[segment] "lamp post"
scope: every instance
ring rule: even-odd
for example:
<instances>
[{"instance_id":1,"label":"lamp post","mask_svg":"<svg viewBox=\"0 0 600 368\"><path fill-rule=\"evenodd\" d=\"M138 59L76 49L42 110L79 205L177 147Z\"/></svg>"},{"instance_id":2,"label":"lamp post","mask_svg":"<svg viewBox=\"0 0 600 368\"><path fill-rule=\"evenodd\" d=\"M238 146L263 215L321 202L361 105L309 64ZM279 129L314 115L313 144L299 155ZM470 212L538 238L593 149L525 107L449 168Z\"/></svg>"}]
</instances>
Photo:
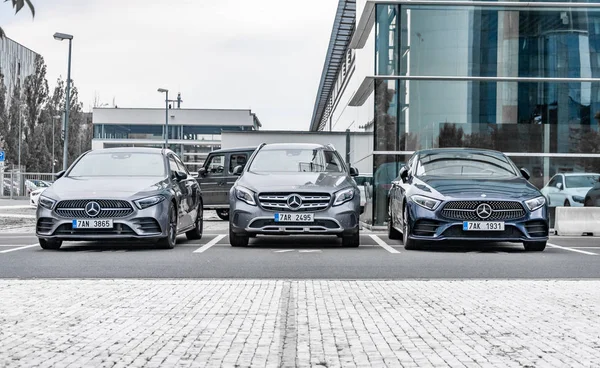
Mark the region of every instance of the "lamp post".
<instances>
[{"instance_id":1,"label":"lamp post","mask_svg":"<svg viewBox=\"0 0 600 368\"><path fill-rule=\"evenodd\" d=\"M65 119L64 147L63 158L63 170L66 170L68 166L68 127L69 121L70 99L70 84L71 80L70 76L71 70L71 48L73 36L72 35L56 32L53 37L58 41L69 40L68 65L67 83L66 96Z\"/></svg>"},{"instance_id":2,"label":"lamp post","mask_svg":"<svg viewBox=\"0 0 600 368\"><path fill-rule=\"evenodd\" d=\"M168 149L168 133L169 135L168 128L168 89L160 88L157 91L161 93L165 93L165 142L165 149Z\"/></svg>"},{"instance_id":3,"label":"lamp post","mask_svg":"<svg viewBox=\"0 0 600 368\"><path fill-rule=\"evenodd\" d=\"M59 115L57 115L52 117L52 174L56 173L55 172L55 125L55 121L56 119L60 119L62 117Z\"/></svg>"},{"instance_id":4,"label":"lamp post","mask_svg":"<svg viewBox=\"0 0 600 368\"><path fill-rule=\"evenodd\" d=\"M22 195L23 189L22 179L21 160L21 155L22 129L23 119L22 108L27 107L27 105L23 103L19 105L18 114L19 112L19 129L18 152L18 163L19 181L18 179L19 185L19 195ZM13 173L13 178L12 178L14 181L14 170Z\"/></svg>"}]
</instances>

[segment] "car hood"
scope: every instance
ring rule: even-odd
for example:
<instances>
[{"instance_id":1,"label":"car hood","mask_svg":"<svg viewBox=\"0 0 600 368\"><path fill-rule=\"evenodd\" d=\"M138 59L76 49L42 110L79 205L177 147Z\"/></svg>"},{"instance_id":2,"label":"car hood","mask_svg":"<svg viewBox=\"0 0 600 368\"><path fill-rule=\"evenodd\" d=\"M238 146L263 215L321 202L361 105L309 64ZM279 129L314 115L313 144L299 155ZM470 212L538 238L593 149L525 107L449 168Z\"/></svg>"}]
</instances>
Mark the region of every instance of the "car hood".
<instances>
[{"instance_id":1,"label":"car hood","mask_svg":"<svg viewBox=\"0 0 600 368\"><path fill-rule=\"evenodd\" d=\"M238 184L246 187L256 192L290 191L307 192L313 192L315 191L332 193L344 188L355 185L348 173L340 172L341 173L329 172L318 173L310 172L282 173L257 173L248 171L239 179Z\"/></svg>"},{"instance_id":2,"label":"car hood","mask_svg":"<svg viewBox=\"0 0 600 368\"><path fill-rule=\"evenodd\" d=\"M430 177L428 178L420 178L415 180L414 186L418 188L425 193L429 192L436 193L449 199L483 198L490 199L507 199L524 200L536 197L541 195L538 189L526 180L522 178L492 179L483 178L479 179L470 178L466 179L458 178L448 178Z\"/></svg>"},{"instance_id":3,"label":"car hood","mask_svg":"<svg viewBox=\"0 0 600 368\"><path fill-rule=\"evenodd\" d=\"M155 192L167 187L167 183L166 178L156 177L64 177L55 181L53 185L45 190L44 195L57 199L80 198L128 198L138 193Z\"/></svg>"}]
</instances>

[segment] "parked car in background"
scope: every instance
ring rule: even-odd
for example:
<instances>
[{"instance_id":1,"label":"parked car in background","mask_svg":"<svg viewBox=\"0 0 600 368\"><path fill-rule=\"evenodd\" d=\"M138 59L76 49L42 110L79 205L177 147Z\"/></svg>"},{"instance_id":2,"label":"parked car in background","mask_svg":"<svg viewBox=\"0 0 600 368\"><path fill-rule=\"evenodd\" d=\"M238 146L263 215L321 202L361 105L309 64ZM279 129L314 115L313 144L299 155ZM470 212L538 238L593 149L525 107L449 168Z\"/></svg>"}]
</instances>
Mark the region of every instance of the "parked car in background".
<instances>
[{"instance_id":1,"label":"parked car in background","mask_svg":"<svg viewBox=\"0 0 600 368\"><path fill-rule=\"evenodd\" d=\"M238 178L233 172L234 168L238 166L244 167L252 154L256 149L256 147L242 147L238 148L233 148L216 150L209 153L203 165L200 169L196 178L202 190L205 210L215 210L218 216L223 220L229 220L229 191Z\"/></svg>"},{"instance_id":2,"label":"parked car in background","mask_svg":"<svg viewBox=\"0 0 600 368\"><path fill-rule=\"evenodd\" d=\"M549 206L584 206L585 197L588 192L600 178L600 174L596 173L560 173L553 176L545 186L541 190L542 194L547 198Z\"/></svg>"},{"instance_id":3,"label":"parked car in background","mask_svg":"<svg viewBox=\"0 0 600 368\"><path fill-rule=\"evenodd\" d=\"M59 172L56 181L39 196L36 218L36 234L43 249L59 249L63 241L118 240L135 239L156 242L163 248L174 248L178 234L185 233L188 239L201 239L203 231L203 212L202 197L199 185L191 176L178 156L170 150L155 148L112 148L89 151L81 155L66 172Z\"/></svg>"},{"instance_id":4,"label":"parked car in background","mask_svg":"<svg viewBox=\"0 0 600 368\"><path fill-rule=\"evenodd\" d=\"M335 235L342 238L342 245L346 247L359 247L360 196L358 186L352 178L358 175L358 170L347 165L332 145L290 143L286 144L262 144L245 167L237 166L233 173L240 176L231 189L229 196L231 213L229 221L229 241L232 246L247 246L250 238L258 234L269 235L287 235L298 234Z\"/></svg>"},{"instance_id":5,"label":"parked car in background","mask_svg":"<svg viewBox=\"0 0 600 368\"><path fill-rule=\"evenodd\" d=\"M476 149L443 148L417 151L413 154L406 165L401 168L391 190L388 208L388 234L391 239L402 239L405 249L413 249L423 244L448 240L523 242L526 251L544 251L549 233L549 217L546 199L537 188L527 181L530 176L526 169L518 169L509 158L497 151Z\"/></svg>"},{"instance_id":6,"label":"parked car in background","mask_svg":"<svg viewBox=\"0 0 600 368\"><path fill-rule=\"evenodd\" d=\"M584 206L587 207L600 207L600 178L599 180L595 182L593 186L586 194L584 200Z\"/></svg>"},{"instance_id":7,"label":"parked car in background","mask_svg":"<svg viewBox=\"0 0 600 368\"><path fill-rule=\"evenodd\" d=\"M37 207L38 205L39 196L40 196L42 192L44 192L47 188L48 187L44 187L31 191L30 194L30 205L34 207Z\"/></svg>"},{"instance_id":8,"label":"parked car in background","mask_svg":"<svg viewBox=\"0 0 600 368\"><path fill-rule=\"evenodd\" d=\"M373 174L364 174L364 173L357 176L353 178L357 184L359 188L360 194L360 202L361 214L364 213L364 210L366 203L368 197L372 196Z\"/></svg>"}]
</instances>

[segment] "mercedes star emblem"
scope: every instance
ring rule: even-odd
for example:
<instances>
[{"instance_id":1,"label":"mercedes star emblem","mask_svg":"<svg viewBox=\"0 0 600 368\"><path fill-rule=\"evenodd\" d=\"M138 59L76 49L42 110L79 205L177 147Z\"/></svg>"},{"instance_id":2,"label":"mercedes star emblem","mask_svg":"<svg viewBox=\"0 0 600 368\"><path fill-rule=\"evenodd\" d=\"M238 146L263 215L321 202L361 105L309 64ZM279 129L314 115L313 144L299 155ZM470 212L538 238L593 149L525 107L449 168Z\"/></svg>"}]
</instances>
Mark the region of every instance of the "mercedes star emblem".
<instances>
[{"instance_id":1,"label":"mercedes star emblem","mask_svg":"<svg viewBox=\"0 0 600 368\"><path fill-rule=\"evenodd\" d=\"M486 203L481 203L476 209L476 214L482 219L486 219L490 217L492 213L492 209L490 205Z\"/></svg>"},{"instance_id":2,"label":"mercedes star emblem","mask_svg":"<svg viewBox=\"0 0 600 368\"><path fill-rule=\"evenodd\" d=\"M101 208L99 204L97 202L91 201L86 204L85 209L86 214L91 217L97 217L100 212Z\"/></svg>"},{"instance_id":3,"label":"mercedes star emblem","mask_svg":"<svg viewBox=\"0 0 600 368\"><path fill-rule=\"evenodd\" d=\"M302 202L301 198L297 195L294 194L294 195L289 196L287 200L287 205L290 209L295 210L301 207L302 203Z\"/></svg>"}]
</instances>

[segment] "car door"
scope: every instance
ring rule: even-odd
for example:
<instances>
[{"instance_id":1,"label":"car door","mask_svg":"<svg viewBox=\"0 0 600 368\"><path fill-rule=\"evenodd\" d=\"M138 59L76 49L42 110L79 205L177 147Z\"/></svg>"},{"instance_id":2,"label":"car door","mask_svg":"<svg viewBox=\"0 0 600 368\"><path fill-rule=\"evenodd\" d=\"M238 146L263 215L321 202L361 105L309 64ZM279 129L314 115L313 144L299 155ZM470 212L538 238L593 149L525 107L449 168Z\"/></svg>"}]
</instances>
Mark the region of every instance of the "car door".
<instances>
[{"instance_id":1,"label":"car door","mask_svg":"<svg viewBox=\"0 0 600 368\"><path fill-rule=\"evenodd\" d=\"M170 173L170 176L172 184L172 188L175 193L178 205L178 230L185 228L189 226L189 220L188 215L189 209L189 203L186 201L189 195L185 180L178 179L175 173L181 172L181 168L178 165L175 158L172 154L169 154L168 157Z\"/></svg>"},{"instance_id":2,"label":"car door","mask_svg":"<svg viewBox=\"0 0 600 368\"><path fill-rule=\"evenodd\" d=\"M225 183L225 165L226 153L219 153L217 154L209 154L203 167L206 171L203 173L198 175L197 179L200 185L205 207L210 207L228 204L228 199L224 189Z\"/></svg>"},{"instance_id":3,"label":"car door","mask_svg":"<svg viewBox=\"0 0 600 368\"><path fill-rule=\"evenodd\" d=\"M564 188L563 175L557 173L550 181L547 186L547 196L549 200L551 206L562 206L564 201L562 193L562 188Z\"/></svg>"},{"instance_id":4,"label":"car door","mask_svg":"<svg viewBox=\"0 0 600 368\"><path fill-rule=\"evenodd\" d=\"M232 152L228 154L226 158L227 166L226 164L227 169L224 175L224 184L223 188L225 196L224 199L228 205L228 194L231 188L237 180L239 176L233 174L234 168L239 165L245 167L246 164L252 152L241 151L239 152Z\"/></svg>"},{"instance_id":5,"label":"car door","mask_svg":"<svg viewBox=\"0 0 600 368\"><path fill-rule=\"evenodd\" d=\"M191 176L185 165L178 156L175 155L174 157L177 164L181 172L186 173L186 178L182 182L184 183L186 190L186 195L184 199L186 203L185 223L190 226L194 224L199 203L200 190L199 185L194 177Z\"/></svg>"}]
</instances>

